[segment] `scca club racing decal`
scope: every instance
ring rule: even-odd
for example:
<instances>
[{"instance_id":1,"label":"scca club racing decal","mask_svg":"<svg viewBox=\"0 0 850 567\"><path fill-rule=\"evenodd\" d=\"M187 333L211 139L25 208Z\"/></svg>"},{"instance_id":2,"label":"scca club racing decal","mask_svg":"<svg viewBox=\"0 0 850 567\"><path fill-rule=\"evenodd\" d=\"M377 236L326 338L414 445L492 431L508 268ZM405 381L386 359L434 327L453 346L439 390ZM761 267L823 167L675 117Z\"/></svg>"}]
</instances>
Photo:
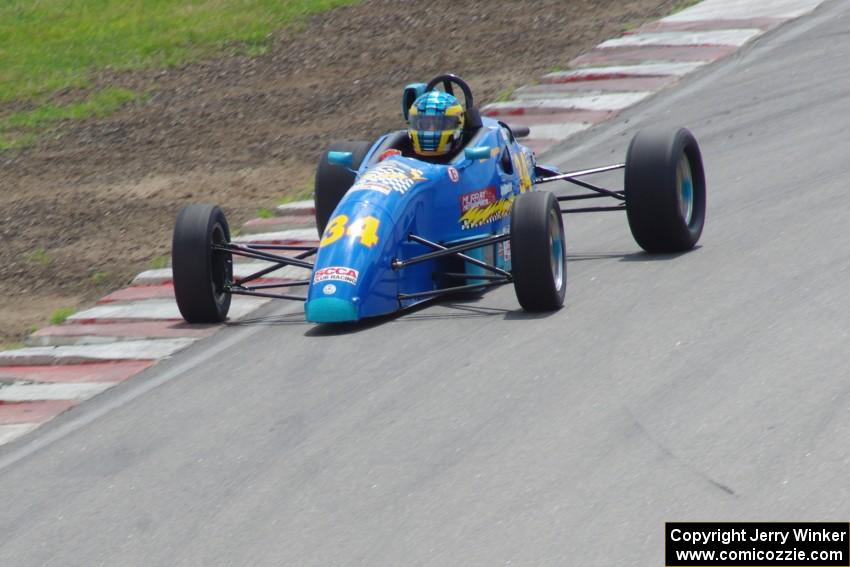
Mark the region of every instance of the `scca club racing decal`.
<instances>
[{"instance_id":1,"label":"scca club racing decal","mask_svg":"<svg viewBox=\"0 0 850 567\"><path fill-rule=\"evenodd\" d=\"M509 216L513 200L513 196L497 199L497 191L495 187L490 187L485 189L471 193L461 195L461 209L462 215L459 221L463 230L475 228Z\"/></svg>"},{"instance_id":2,"label":"scca club racing decal","mask_svg":"<svg viewBox=\"0 0 850 567\"><path fill-rule=\"evenodd\" d=\"M359 274L357 270L345 267L328 267L315 271L313 280L315 284L326 281L339 281L353 285L357 283Z\"/></svg>"},{"instance_id":3,"label":"scca club racing decal","mask_svg":"<svg viewBox=\"0 0 850 567\"><path fill-rule=\"evenodd\" d=\"M387 159L362 175L350 190L354 191L361 190L372 190L388 195L393 191L404 194L417 183L428 180L424 177L423 170L415 168L395 159Z\"/></svg>"}]
</instances>

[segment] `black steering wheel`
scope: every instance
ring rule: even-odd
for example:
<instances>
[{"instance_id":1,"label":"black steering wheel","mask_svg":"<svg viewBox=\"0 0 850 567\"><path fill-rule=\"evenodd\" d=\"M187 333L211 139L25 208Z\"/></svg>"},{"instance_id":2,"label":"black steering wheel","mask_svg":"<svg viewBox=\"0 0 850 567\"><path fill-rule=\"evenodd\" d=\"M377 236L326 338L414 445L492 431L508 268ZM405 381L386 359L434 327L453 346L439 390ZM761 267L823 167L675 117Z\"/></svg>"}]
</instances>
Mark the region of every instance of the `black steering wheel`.
<instances>
[{"instance_id":1,"label":"black steering wheel","mask_svg":"<svg viewBox=\"0 0 850 567\"><path fill-rule=\"evenodd\" d=\"M468 110L474 107L471 89L466 81L454 74L442 74L435 77L428 82L425 88L425 93L433 90L441 83L446 93L454 96L452 84L458 85L464 96L466 109Z\"/></svg>"}]
</instances>

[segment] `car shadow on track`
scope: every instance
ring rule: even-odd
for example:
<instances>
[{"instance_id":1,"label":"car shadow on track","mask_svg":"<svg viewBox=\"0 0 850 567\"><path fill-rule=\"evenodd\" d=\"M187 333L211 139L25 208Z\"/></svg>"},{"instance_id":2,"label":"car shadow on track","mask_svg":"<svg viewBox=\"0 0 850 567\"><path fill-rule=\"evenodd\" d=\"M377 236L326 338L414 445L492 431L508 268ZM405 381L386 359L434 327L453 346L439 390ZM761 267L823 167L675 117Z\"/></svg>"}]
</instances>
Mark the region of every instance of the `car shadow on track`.
<instances>
[{"instance_id":1,"label":"car shadow on track","mask_svg":"<svg viewBox=\"0 0 850 567\"><path fill-rule=\"evenodd\" d=\"M450 321L477 319L485 320L495 318L500 318L507 321L545 319L555 315L559 311L538 313L532 313L526 312L519 308L513 309L486 307L476 304L480 298L470 298L439 302L427 302L394 314L373 318L350 324L333 324L317 325L306 331L304 336L319 337L345 335L363 331L388 323L401 324L443 320Z\"/></svg>"},{"instance_id":2,"label":"car shadow on track","mask_svg":"<svg viewBox=\"0 0 850 567\"><path fill-rule=\"evenodd\" d=\"M312 327L305 332L305 336L314 337L336 336L356 333L389 323L413 323L425 321L487 318L497 316L503 316L510 312L504 309L490 308L470 304L479 298L471 298L467 300L461 299L441 302L435 301L427 301L394 313L362 320L356 323L319 324ZM440 311L427 313L429 307ZM447 308L452 312L446 313Z\"/></svg>"},{"instance_id":3,"label":"car shadow on track","mask_svg":"<svg viewBox=\"0 0 850 567\"><path fill-rule=\"evenodd\" d=\"M501 318L507 321L534 320L544 319L555 315L563 310L536 313L524 311L520 308L510 309L487 307L478 304L488 293L473 294L450 297L442 301L434 300L424 302L395 313L366 319L355 323L317 324L307 322L302 312L251 318L226 323L227 327L252 326L262 325L269 326L299 326L308 327L303 335L310 337L320 337L337 336L361 332L388 323L414 323L422 321ZM616 253L568 253L568 262L611 259L626 262L655 262L673 260L687 253L659 254L652 254L641 251Z\"/></svg>"},{"instance_id":4,"label":"car shadow on track","mask_svg":"<svg viewBox=\"0 0 850 567\"><path fill-rule=\"evenodd\" d=\"M481 297L472 297L468 299L455 298L451 301L440 302L434 301L427 301L396 313L365 319L355 323L318 324L307 322L302 313L293 313L281 315L270 315L226 322L225 327L259 326L280 327L285 326L308 327L304 334L311 337L336 336L360 332L389 323L405 323L429 320L450 320L480 318L487 318L497 316L511 317L512 312L508 310L478 306L473 304ZM441 312L424 312L429 308L438 308ZM446 313L446 308L453 312Z\"/></svg>"},{"instance_id":5,"label":"car shadow on track","mask_svg":"<svg viewBox=\"0 0 850 567\"><path fill-rule=\"evenodd\" d=\"M485 307L471 303L478 299L471 299L467 301L454 299L456 300L437 303L432 303L431 306L445 310L449 310L452 312L418 313L406 313L398 318L398 322L404 323L425 320L449 320L486 318L503 316L511 312L505 309Z\"/></svg>"},{"instance_id":6,"label":"car shadow on track","mask_svg":"<svg viewBox=\"0 0 850 567\"><path fill-rule=\"evenodd\" d=\"M312 325L304 319L303 313L299 312L279 315L271 315L249 318L241 319L237 321L227 321L224 325L228 327L255 326L271 326L294 325L303 325L301 326Z\"/></svg>"},{"instance_id":7,"label":"car shadow on track","mask_svg":"<svg viewBox=\"0 0 850 567\"><path fill-rule=\"evenodd\" d=\"M568 253L567 258L568 263L592 260L599 260L614 259L623 262L658 262L674 260L682 256L695 251L701 248L701 246L697 246L692 250L684 252L668 253L650 253L643 251L626 252L618 253Z\"/></svg>"}]
</instances>

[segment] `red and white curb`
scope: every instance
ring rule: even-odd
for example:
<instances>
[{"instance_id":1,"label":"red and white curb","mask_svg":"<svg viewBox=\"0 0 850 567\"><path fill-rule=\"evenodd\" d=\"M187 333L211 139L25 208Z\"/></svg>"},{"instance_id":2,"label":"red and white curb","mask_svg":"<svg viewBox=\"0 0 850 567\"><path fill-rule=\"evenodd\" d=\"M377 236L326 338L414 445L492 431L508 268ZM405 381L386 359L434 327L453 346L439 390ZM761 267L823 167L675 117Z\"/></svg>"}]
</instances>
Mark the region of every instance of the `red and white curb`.
<instances>
[{"instance_id":1,"label":"red and white curb","mask_svg":"<svg viewBox=\"0 0 850 567\"><path fill-rule=\"evenodd\" d=\"M487 105L481 110L485 115L500 118L513 124L528 126L532 132L526 143L539 154L577 133L611 118L623 110L674 84L689 73L730 54L764 33L784 23L813 11L823 0L706 0L678 13L641 27L618 38L608 40L570 62L571 69L548 74L542 77L540 84L523 87L515 91L513 100Z\"/></svg>"},{"instance_id":2,"label":"red and white curb","mask_svg":"<svg viewBox=\"0 0 850 567\"><path fill-rule=\"evenodd\" d=\"M241 227L241 234L246 235L279 231L283 229L291 229L299 227L312 231L314 223L315 210L313 201L298 201L277 206L272 217L266 218L258 218L250 220Z\"/></svg>"},{"instance_id":3,"label":"red and white curb","mask_svg":"<svg viewBox=\"0 0 850 567\"><path fill-rule=\"evenodd\" d=\"M82 402L105 391L220 329L218 325L189 325L182 320L174 298L171 268L141 272L128 287L114 292L100 299L95 306L70 316L63 324L47 327L34 332L26 341L28 347L0 352L0 445L10 442ZM235 238L236 242L311 245L317 242L316 228L280 230ZM312 200L279 206L273 219L280 226L305 227L313 223L314 210ZM229 318L234 321L245 317L270 300L250 297L233 297ZM261 281L267 282L309 278L309 271L299 268L287 267L267 274ZM270 265L265 262L247 261L233 264L236 277L244 276Z\"/></svg>"},{"instance_id":4,"label":"red and white curb","mask_svg":"<svg viewBox=\"0 0 850 567\"><path fill-rule=\"evenodd\" d=\"M487 105L482 113L531 127L532 137L527 144L539 153L574 134L610 118L705 65L731 53L763 33L815 9L823 0L709 0L602 44L570 62L571 69L543 76L541 84L517 89L515 100ZM71 316L64 324L45 328L30 335L25 348L0 352L0 446L21 436L81 402L111 388L221 328L217 326L189 325L181 320L174 298L170 268L142 272L129 287L109 294L91 308ZM272 217L246 222L236 243L315 244L317 237L313 222L315 211L311 200L278 206ZM233 321L245 317L269 300L238 297L233 300L230 316ZM266 275L264 281L307 279L309 271L289 266ZM269 264L241 260L233 265L237 277L247 275Z\"/></svg>"},{"instance_id":5,"label":"red and white curb","mask_svg":"<svg viewBox=\"0 0 850 567\"><path fill-rule=\"evenodd\" d=\"M315 207L313 199L282 204L277 206L275 210L275 215L285 217L315 217Z\"/></svg>"}]
</instances>

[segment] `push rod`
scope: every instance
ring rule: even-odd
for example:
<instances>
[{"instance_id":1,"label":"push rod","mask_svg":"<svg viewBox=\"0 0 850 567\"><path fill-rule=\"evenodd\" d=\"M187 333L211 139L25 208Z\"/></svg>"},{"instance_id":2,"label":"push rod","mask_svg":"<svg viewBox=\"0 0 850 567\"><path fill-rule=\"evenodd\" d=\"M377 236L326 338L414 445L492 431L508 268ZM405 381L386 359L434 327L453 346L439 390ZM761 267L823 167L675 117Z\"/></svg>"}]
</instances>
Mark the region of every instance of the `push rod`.
<instances>
[{"instance_id":1,"label":"push rod","mask_svg":"<svg viewBox=\"0 0 850 567\"><path fill-rule=\"evenodd\" d=\"M213 245L213 250L228 252L245 257L279 263L285 265L292 265L308 269L312 269L314 265L294 257L269 253L247 248L238 245L230 244L226 246Z\"/></svg>"},{"instance_id":2,"label":"push rod","mask_svg":"<svg viewBox=\"0 0 850 567\"><path fill-rule=\"evenodd\" d=\"M455 254L460 258L482 268L508 278L511 273L477 259L461 253ZM435 249L436 250L448 250L448 248L439 244L427 240L416 235L410 234L409 239L413 241Z\"/></svg>"},{"instance_id":3,"label":"push rod","mask_svg":"<svg viewBox=\"0 0 850 567\"><path fill-rule=\"evenodd\" d=\"M244 246L248 248L262 250L264 249L273 250L307 251L314 252L318 249L316 246L288 245L266 244L247 244L242 246Z\"/></svg>"},{"instance_id":4,"label":"push rod","mask_svg":"<svg viewBox=\"0 0 850 567\"><path fill-rule=\"evenodd\" d=\"M537 178L534 183L539 184L579 177L611 171L625 168L625 163L613 165L565 173L560 174L549 177Z\"/></svg>"},{"instance_id":5,"label":"push rod","mask_svg":"<svg viewBox=\"0 0 850 567\"><path fill-rule=\"evenodd\" d=\"M500 275L478 274L461 273L445 272L439 272L434 274L437 275L447 277L460 278L480 280L491 280L495 281L500 280L504 280L505 276Z\"/></svg>"},{"instance_id":6,"label":"push rod","mask_svg":"<svg viewBox=\"0 0 850 567\"><path fill-rule=\"evenodd\" d=\"M510 283L509 278L505 278L501 281L488 283L459 286L409 294L399 294L397 299L402 300L415 299L435 296L473 290L477 289L494 287Z\"/></svg>"},{"instance_id":7,"label":"push rod","mask_svg":"<svg viewBox=\"0 0 850 567\"><path fill-rule=\"evenodd\" d=\"M258 292L247 291L235 289L231 289L229 293L232 295L238 295L270 298L277 299L283 299L299 301L306 301L306 297L302 297L282 294L277 294Z\"/></svg>"},{"instance_id":8,"label":"push rod","mask_svg":"<svg viewBox=\"0 0 850 567\"><path fill-rule=\"evenodd\" d=\"M571 209L562 209L561 214L574 213L602 212L605 211L617 211L626 210L626 206L618 205L620 206L602 207L594 207Z\"/></svg>"},{"instance_id":9,"label":"push rod","mask_svg":"<svg viewBox=\"0 0 850 567\"><path fill-rule=\"evenodd\" d=\"M510 237L509 233L485 238L461 244L447 248L442 246L442 249L406 260L394 260L391 266L396 269L442 257L448 256L469 250L508 240ZM415 235L409 235L411 240L417 241Z\"/></svg>"},{"instance_id":10,"label":"push rod","mask_svg":"<svg viewBox=\"0 0 850 567\"><path fill-rule=\"evenodd\" d=\"M265 289L271 289L289 287L295 287L309 285L309 280L304 280L302 281L298 281L281 283L277 284L261 284L253 286L247 287L242 288L248 291L253 291Z\"/></svg>"},{"instance_id":11,"label":"push rod","mask_svg":"<svg viewBox=\"0 0 850 567\"><path fill-rule=\"evenodd\" d=\"M238 280L232 283L233 285L240 286L246 283L260 278L272 272L282 268L284 266L280 264L275 264Z\"/></svg>"},{"instance_id":12,"label":"push rod","mask_svg":"<svg viewBox=\"0 0 850 567\"><path fill-rule=\"evenodd\" d=\"M555 199L560 202L570 201L608 197L609 195L602 194L598 193L594 193L590 194L586 194L563 196L559 196Z\"/></svg>"}]
</instances>

